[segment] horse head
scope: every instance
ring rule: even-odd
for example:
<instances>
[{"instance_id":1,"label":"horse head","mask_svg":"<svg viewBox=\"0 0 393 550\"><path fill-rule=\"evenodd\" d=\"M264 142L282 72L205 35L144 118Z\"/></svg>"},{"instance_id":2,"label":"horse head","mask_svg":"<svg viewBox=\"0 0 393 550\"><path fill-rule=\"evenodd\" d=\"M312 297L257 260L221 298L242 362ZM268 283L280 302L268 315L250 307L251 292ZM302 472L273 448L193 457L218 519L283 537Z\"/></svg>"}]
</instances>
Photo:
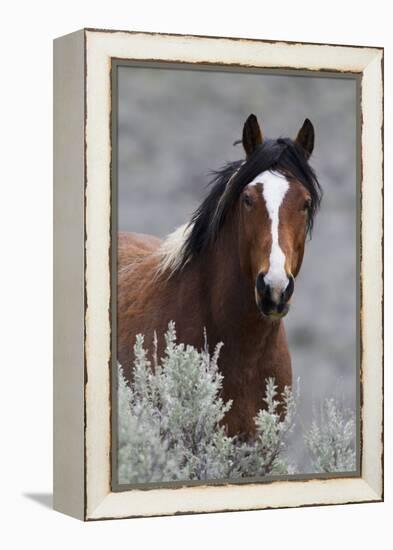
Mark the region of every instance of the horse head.
<instances>
[{"instance_id":1,"label":"horse head","mask_svg":"<svg viewBox=\"0 0 393 550\"><path fill-rule=\"evenodd\" d=\"M250 115L244 125L242 142L246 155L246 159L230 163L215 173L209 193L194 214L189 224L180 228L168 238L161 250L163 259L160 264L160 270L173 274L193 265L193 260L207 252L223 245L222 233L230 235L226 242L227 258L234 259L234 250L238 251L239 265L243 274L249 281L249 286L254 295L257 306L262 315L272 320L282 318L288 311L291 298L294 291L294 280L301 267L307 233L311 233L314 217L320 203L322 193L317 179L308 161L314 148L314 127L307 118L294 140L288 138L264 139L255 115ZM225 225L230 231L223 231Z\"/></svg>"},{"instance_id":2,"label":"horse head","mask_svg":"<svg viewBox=\"0 0 393 550\"><path fill-rule=\"evenodd\" d=\"M313 216L319 204L320 196L315 177L308 164L314 145L314 129L312 124L307 118L295 139L264 140L258 121L254 115L250 115L244 125L243 134L243 144L246 154L246 162L241 166L245 172L248 164L263 164L263 157L275 159L273 163L268 162L268 166L244 185L238 199L239 241L239 256L243 272L250 278L253 285L256 304L262 315L271 319L282 318L288 311L291 298L294 291L294 281L301 267L307 234L311 227Z\"/></svg>"}]
</instances>

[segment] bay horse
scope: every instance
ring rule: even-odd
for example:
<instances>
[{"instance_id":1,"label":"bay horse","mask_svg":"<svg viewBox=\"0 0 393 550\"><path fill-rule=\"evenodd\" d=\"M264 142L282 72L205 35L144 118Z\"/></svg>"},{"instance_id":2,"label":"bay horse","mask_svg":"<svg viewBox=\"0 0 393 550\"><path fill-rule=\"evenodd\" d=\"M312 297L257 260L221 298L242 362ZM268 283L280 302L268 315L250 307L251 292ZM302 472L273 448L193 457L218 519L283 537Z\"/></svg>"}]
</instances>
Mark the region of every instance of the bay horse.
<instances>
[{"instance_id":1,"label":"bay horse","mask_svg":"<svg viewBox=\"0 0 393 550\"><path fill-rule=\"evenodd\" d=\"M148 235L120 233L118 243L118 357L128 381L132 380L133 348L136 334L141 333L145 336L145 345L151 349L155 330L158 336L159 352L163 351L163 336L170 320L175 322L178 341L201 349L204 343L204 327L210 349L220 342L224 343L219 360L219 368L223 375L222 399L234 401L224 420L228 434L248 438L255 433L254 417L264 405L263 400L267 377L274 377L280 391L292 384L291 360L282 319L288 312L296 278L302 263L306 237L312 230L314 216L319 207L322 193L316 176L308 161L314 146L314 127L307 118L294 140L288 138L264 139L255 115L250 115L244 124L242 140L246 159L229 163L214 174L208 194L187 224L177 229L163 241Z\"/></svg>"}]
</instances>

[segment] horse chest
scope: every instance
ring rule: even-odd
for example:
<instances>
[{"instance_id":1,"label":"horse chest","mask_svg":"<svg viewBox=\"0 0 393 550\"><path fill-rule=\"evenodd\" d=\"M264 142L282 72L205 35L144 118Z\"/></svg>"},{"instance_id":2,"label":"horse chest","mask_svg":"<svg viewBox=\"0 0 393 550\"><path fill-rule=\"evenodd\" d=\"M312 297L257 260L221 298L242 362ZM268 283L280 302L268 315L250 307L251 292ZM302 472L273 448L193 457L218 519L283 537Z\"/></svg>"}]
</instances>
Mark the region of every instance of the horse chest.
<instances>
[{"instance_id":1,"label":"horse chest","mask_svg":"<svg viewBox=\"0 0 393 550\"><path fill-rule=\"evenodd\" d=\"M277 333L265 338L261 338L251 341L245 337L243 341L227 339L227 346L224 342L220 364L220 368L224 376L223 387L223 400L232 400L232 406L224 421L230 435L241 434L246 438L256 432L254 419L259 410L265 406L263 399L266 388L266 382L269 377L274 377L280 393L286 385L292 384L291 360L286 343L285 333L283 327L279 327Z\"/></svg>"}]
</instances>

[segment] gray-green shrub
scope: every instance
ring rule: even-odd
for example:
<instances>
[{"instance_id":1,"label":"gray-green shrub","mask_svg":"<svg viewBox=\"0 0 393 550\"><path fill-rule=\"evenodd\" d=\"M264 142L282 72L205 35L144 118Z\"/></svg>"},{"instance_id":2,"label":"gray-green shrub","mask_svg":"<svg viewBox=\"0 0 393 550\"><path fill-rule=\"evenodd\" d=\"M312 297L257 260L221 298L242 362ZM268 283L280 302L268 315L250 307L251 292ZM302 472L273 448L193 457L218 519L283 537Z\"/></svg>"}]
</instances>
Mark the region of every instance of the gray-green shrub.
<instances>
[{"instance_id":1,"label":"gray-green shrub","mask_svg":"<svg viewBox=\"0 0 393 550\"><path fill-rule=\"evenodd\" d=\"M165 337L166 345L164 357L158 361L156 341L153 354L153 369L143 345L143 336L138 334L134 348L134 380L129 386L125 381L119 365L118 407L119 419L118 461L119 465L119 483L135 483L178 480L205 480L264 476L288 473L290 469L284 457L286 446L285 436L293 427L296 403L290 389L286 388L282 396L278 396L276 387L272 378L267 381L265 398L266 410L261 410L255 418L256 436L254 442L241 442L235 437L229 437L220 423L231 406L231 402L224 403L220 395L223 377L218 368L220 344L211 356L206 346L200 353L194 347L177 344L174 324L170 323ZM286 413L285 418L278 413L280 403Z\"/></svg>"},{"instance_id":2,"label":"gray-green shrub","mask_svg":"<svg viewBox=\"0 0 393 550\"><path fill-rule=\"evenodd\" d=\"M309 451L314 471L327 473L332 472L343 472L354 471L356 467L355 434L356 426L354 413L338 405L334 398L324 399L318 418L313 420L310 429L306 432L304 437L306 445Z\"/></svg>"},{"instance_id":3,"label":"gray-green shrub","mask_svg":"<svg viewBox=\"0 0 393 550\"><path fill-rule=\"evenodd\" d=\"M211 480L296 474L296 466L290 463L290 450L286 436L293 430L298 398L287 386L280 396L273 379L267 379L264 398L265 408L259 411L255 418L256 434L254 440L245 442L227 435L221 423L232 402L224 402L220 396L224 376L217 369L221 344L210 355L206 345L201 351L177 342L174 323L170 323L165 337L166 346L163 358L157 358L157 341L153 342L152 365L144 346L143 336L138 334L134 348L134 378L130 385L126 384L120 364L118 374L118 469L119 483L127 484L170 481ZM305 432L304 439L312 464L312 473L355 471L355 418L353 413L344 410L331 398L324 401L318 418L312 420L311 427Z\"/></svg>"}]
</instances>

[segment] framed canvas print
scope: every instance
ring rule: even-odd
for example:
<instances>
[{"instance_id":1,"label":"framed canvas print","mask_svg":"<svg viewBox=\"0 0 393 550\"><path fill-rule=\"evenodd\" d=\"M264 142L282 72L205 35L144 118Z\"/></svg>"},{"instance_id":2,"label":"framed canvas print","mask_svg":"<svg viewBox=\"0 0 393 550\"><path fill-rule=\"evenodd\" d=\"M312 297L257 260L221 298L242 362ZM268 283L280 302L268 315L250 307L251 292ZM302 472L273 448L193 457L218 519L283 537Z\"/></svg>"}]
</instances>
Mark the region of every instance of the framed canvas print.
<instances>
[{"instance_id":1,"label":"framed canvas print","mask_svg":"<svg viewBox=\"0 0 393 550\"><path fill-rule=\"evenodd\" d=\"M383 496L383 49L378 48L84 29L54 41L54 256L55 260L54 365L54 505L57 510L85 520L381 501Z\"/></svg>"}]
</instances>

